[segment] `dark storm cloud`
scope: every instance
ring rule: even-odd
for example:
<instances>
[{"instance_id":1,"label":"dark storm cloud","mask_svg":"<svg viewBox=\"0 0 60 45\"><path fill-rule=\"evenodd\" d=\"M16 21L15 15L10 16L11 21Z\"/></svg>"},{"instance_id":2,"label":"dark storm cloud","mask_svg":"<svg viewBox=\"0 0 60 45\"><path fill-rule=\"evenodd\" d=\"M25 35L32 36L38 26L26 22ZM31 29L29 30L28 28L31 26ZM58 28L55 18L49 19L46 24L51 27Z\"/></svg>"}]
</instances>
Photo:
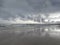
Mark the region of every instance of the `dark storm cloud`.
<instances>
[{"instance_id":1,"label":"dark storm cloud","mask_svg":"<svg viewBox=\"0 0 60 45\"><path fill-rule=\"evenodd\" d=\"M48 13L52 12L55 12L60 11L60 0L27 0L28 3L35 11L40 12L48 12L46 13L50 12Z\"/></svg>"},{"instance_id":2,"label":"dark storm cloud","mask_svg":"<svg viewBox=\"0 0 60 45\"><path fill-rule=\"evenodd\" d=\"M11 17L15 18L16 16L17 15L21 17L21 18L25 18L25 16L29 15L27 14L32 14L45 13L49 13L56 12L60 11L60 0L0 0L0 18L2 18L7 19ZM29 16L29 18L30 18L30 17Z\"/></svg>"},{"instance_id":3,"label":"dark storm cloud","mask_svg":"<svg viewBox=\"0 0 60 45\"><path fill-rule=\"evenodd\" d=\"M23 18L24 18L25 15L31 13L32 12L32 8L29 8L31 7L27 4L26 0L0 0L0 18L6 18L4 19L11 17L15 18L16 15L18 15ZM2 2L4 3L1 3Z\"/></svg>"}]
</instances>

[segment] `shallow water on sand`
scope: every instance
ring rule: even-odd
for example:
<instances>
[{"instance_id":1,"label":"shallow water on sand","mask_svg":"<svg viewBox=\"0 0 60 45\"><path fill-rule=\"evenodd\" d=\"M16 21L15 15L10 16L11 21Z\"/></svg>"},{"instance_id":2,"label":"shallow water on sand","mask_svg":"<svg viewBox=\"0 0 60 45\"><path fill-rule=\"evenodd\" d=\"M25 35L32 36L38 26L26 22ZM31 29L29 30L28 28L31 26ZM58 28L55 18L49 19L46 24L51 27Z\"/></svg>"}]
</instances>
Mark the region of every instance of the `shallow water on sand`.
<instances>
[{"instance_id":1,"label":"shallow water on sand","mask_svg":"<svg viewBox=\"0 0 60 45\"><path fill-rule=\"evenodd\" d=\"M44 26L40 26L36 25L38 26L33 25L35 26L31 25L28 25L24 26L19 26L9 27L11 26L7 27L0 27L0 45L60 45L60 26L58 25L52 25L48 26L50 25Z\"/></svg>"}]
</instances>

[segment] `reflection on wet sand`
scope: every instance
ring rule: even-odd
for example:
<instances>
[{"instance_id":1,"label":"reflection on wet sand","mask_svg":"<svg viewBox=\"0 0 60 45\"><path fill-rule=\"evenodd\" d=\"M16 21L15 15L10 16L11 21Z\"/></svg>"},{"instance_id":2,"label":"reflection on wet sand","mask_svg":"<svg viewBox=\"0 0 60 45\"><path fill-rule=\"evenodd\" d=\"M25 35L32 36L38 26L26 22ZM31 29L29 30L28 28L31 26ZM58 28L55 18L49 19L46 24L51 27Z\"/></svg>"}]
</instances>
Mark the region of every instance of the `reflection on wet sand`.
<instances>
[{"instance_id":1,"label":"reflection on wet sand","mask_svg":"<svg viewBox=\"0 0 60 45\"><path fill-rule=\"evenodd\" d=\"M55 38L60 38L60 30L59 26L43 26L45 27L40 27L40 32L42 37L43 33L45 37L48 33L49 38L50 37Z\"/></svg>"},{"instance_id":2,"label":"reflection on wet sand","mask_svg":"<svg viewBox=\"0 0 60 45\"><path fill-rule=\"evenodd\" d=\"M60 29L59 25L55 25L47 26L29 26L25 25L27 26L22 26L18 27L20 26L16 27L3 27L1 28L0 26L0 45L60 45ZM59 39L59 40L58 41L58 39Z\"/></svg>"}]
</instances>

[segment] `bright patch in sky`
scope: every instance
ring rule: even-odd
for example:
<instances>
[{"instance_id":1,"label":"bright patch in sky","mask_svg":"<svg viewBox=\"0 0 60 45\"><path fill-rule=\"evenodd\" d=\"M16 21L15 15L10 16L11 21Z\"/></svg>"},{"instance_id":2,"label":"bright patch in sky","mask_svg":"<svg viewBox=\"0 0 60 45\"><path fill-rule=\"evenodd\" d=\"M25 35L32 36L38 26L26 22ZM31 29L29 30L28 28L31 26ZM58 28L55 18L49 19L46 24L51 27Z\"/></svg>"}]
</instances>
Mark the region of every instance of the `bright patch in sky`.
<instances>
[{"instance_id":1,"label":"bright patch in sky","mask_svg":"<svg viewBox=\"0 0 60 45\"><path fill-rule=\"evenodd\" d=\"M48 17L48 18L45 19L45 22L60 22L60 13L59 12L57 13L50 13Z\"/></svg>"},{"instance_id":2,"label":"bright patch in sky","mask_svg":"<svg viewBox=\"0 0 60 45\"><path fill-rule=\"evenodd\" d=\"M20 24L29 23L27 24L31 23L34 24L35 23L39 23L32 20L21 20L20 18L16 18L13 22L16 23L22 23Z\"/></svg>"},{"instance_id":3,"label":"bright patch in sky","mask_svg":"<svg viewBox=\"0 0 60 45\"><path fill-rule=\"evenodd\" d=\"M24 24L39 24L40 22L28 19L27 20L23 20L18 16L17 15L15 19L11 18L8 19L10 20L4 20L0 18L0 23L12 23L19 24L17 23ZM50 13L47 19L47 16L46 19L43 21L47 22L48 22L49 19L49 22L52 22L50 23L55 22L60 22L60 13ZM42 16L40 17L45 18L43 14L41 14ZM45 16L46 16L46 15L45 14Z\"/></svg>"},{"instance_id":4,"label":"bright patch in sky","mask_svg":"<svg viewBox=\"0 0 60 45\"><path fill-rule=\"evenodd\" d=\"M22 20L19 18L15 18L14 21L11 17L9 20L6 20L0 19L0 23L3 23L1 22L5 23L9 23L12 24L10 23L17 24L38 24L40 22L36 22L32 20Z\"/></svg>"},{"instance_id":5,"label":"bright patch in sky","mask_svg":"<svg viewBox=\"0 0 60 45\"><path fill-rule=\"evenodd\" d=\"M60 17L60 13L50 13L49 16L49 18L59 18Z\"/></svg>"}]
</instances>

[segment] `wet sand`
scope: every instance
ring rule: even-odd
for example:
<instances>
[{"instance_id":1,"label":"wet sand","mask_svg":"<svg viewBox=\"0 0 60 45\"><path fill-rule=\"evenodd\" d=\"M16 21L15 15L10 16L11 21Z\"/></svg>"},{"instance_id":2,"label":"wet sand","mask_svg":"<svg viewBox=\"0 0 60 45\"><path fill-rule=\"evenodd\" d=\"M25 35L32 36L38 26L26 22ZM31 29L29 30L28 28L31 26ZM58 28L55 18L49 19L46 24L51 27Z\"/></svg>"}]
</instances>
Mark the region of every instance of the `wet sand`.
<instances>
[{"instance_id":1,"label":"wet sand","mask_svg":"<svg viewBox=\"0 0 60 45\"><path fill-rule=\"evenodd\" d=\"M38 33L34 34L32 33L34 32L29 32L25 33L23 32L18 34L13 32L14 33L7 32L4 32L0 33L0 45L60 45L60 40L49 37L47 34L43 37L40 36L40 34L36 34ZM31 33L31 34L30 35L30 33Z\"/></svg>"},{"instance_id":2,"label":"wet sand","mask_svg":"<svg viewBox=\"0 0 60 45\"><path fill-rule=\"evenodd\" d=\"M22 31L20 32L16 30L15 31L9 30L10 31L6 30L0 31L0 45L60 45L60 39L58 39L50 37L48 33L43 31L44 32L39 32L39 28L37 31L28 31L25 29L27 31ZM20 28L20 30L21 30L21 29Z\"/></svg>"}]
</instances>

